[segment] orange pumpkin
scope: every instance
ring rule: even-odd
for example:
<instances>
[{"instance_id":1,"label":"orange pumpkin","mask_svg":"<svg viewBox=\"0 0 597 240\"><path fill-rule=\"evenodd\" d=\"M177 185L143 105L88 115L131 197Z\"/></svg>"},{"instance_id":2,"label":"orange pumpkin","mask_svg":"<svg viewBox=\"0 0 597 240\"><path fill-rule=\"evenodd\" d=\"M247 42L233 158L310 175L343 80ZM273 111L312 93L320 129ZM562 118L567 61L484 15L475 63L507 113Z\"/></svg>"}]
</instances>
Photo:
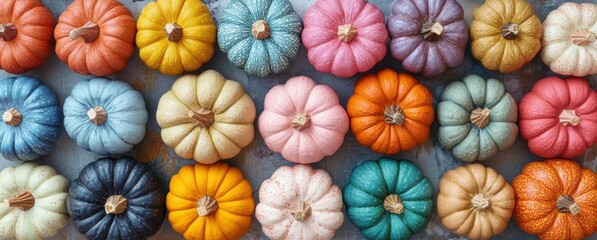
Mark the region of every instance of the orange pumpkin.
<instances>
[{"instance_id":1,"label":"orange pumpkin","mask_svg":"<svg viewBox=\"0 0 597 240\"><path fill-rule=\"evenodd\" d=\"M136 31L136 24L130 11L123 5L115 0L76 0L61 14L54 33L56 40L56 52L61 61L67 64L74 72L85 75L92 74L98 76L104 76L111 75L125 68L134 51L134 42Z\"/></svg>"},{"instance_id":2,"label":"orange pumpkin","mask_svg":"<svg viewBox=\"0 0 597 240\"><path fill-rule=\"evenodd\" d=\"M597 232L597 174L589 169L583 168L574 161L563 159L548 159L550 160L532 162L526 165L520 175L516 176L512 183L515 195L515 202L514 217L521 229L528 233L538 235L542 239L556 239L579 240L587 237Z\"/></svg>"},{"instance_id":3,"label":"orange pumpkin","mask_svg":"<svg viewBox=\"0 0 597 240\"><path fill-rule=\"evenodd\" d=\"M392 155L404 150L408 150L426 141L429 136L430 126L434 120L433 98L431 92L411 75L402 73L397 73L390 69L385 69L375 74L366 75L357 82L354 88L354 95L348 100L347 111L350 118L351 129L359 143L366 146L379 153Z\"/></svg>"}]
</instances>

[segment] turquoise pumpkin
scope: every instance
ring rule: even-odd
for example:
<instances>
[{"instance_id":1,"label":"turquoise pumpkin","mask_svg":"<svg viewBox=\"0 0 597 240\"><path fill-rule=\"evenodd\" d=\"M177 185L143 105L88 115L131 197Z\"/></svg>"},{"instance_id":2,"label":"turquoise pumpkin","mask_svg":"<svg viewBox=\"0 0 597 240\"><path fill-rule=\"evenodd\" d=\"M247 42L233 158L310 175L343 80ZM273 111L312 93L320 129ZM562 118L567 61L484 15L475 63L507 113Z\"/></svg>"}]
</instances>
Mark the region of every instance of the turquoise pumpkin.
<instances>
[{"instance_id":1,"label":"turquoise pumpkin","mask_svg":"<svg viewBox=\"0 0 597 240\"><path fill-rule=\"evenodd\" d=\"M145 134L145 126L148 120L148 115L142 95L127 84L123 82L101 78L96 78L89 80L81 81L72 89L71 94L64 103L64 124L68 135L76 141L79 146L86 150L102 155L116 155L129 152L133 146L141 141Z\"/></svg>"},{"instance_id":2,"label":"turquoise pumpkin","mask_svg":"<svg viewBox=\"0 0 597 240\"><path fill-rule=\"evenodd\" d=\"M302 20L296 13L288 0L236 0L230 2L224 10L218 29L218 43L223 53L227 53L229 61L235 66L244 69L248 74L262 77L274 73L282 73L288 68L292 60L297 56L301 42L299 36L302 30Z\"/></svg>"},{"instance_id":3,"label":"turquoise pumpkin","mask_svg":"<svg viewBox=\"0 0 597 240\"><path fill-rule=\"evenodd\" d=\"M349 218L352 223L360 229L363 236L368 239L410 239L412 235L423 231L433 210L433 188L430 182L415 164L407 160L397 160L390 158L383 157L376 161L369 160L362 163L353 169L348 183L343 190L343 196Z\"/></svg>"},{"instance_id":4,"label":"turquoise pumpkin","mask_svg":"<svg viewBox=\"0 0 597 240\"><path fill-rule=\"evenodd\" d=\"M49 154L54 147L59 137L62 120L61 112L57 104L57 99L55 94L50 88L34 78L23 76L7 78L0 81L0 109L3 113L2 117L3 123L0 124L0 154L4 158L10 160L28 161Z\"/></svg>"},{"instance_id":5,"label":"turquoise pumpkin","mask_svg":"<svg viewBox=\"0 0 597 240\"><path fill-rule=\"evenodd\" d=\"M467 162L487 160L498 152L508 149L514 144L518 132L517 119L517 104L511 95L505 91L505 87L500 81L493 79L486 80L476 75L469 75L462 81L455 81L446 87L441 96L441 101L436 108L439 125L438 136L440 144L446 149L450 149L455 157Z\"/></svg>"}]
</instances>

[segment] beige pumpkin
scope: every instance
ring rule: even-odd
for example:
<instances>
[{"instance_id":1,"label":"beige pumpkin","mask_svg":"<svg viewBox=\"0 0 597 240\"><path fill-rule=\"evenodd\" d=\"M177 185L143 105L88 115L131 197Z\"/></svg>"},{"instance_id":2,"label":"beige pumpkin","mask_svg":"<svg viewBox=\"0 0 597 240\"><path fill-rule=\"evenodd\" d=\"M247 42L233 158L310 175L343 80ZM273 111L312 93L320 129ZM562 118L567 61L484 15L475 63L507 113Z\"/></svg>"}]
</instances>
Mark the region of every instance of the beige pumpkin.
<instances>
[{"instance_id":1,"label":"beige pumpkin","mask_svg":"<svg viewBox=\"0 0 597 240\"><path fill-rule=\"evenodd\" d=\"M157 121L161 129L161 137L166 144L174 149L176 154L184 158L193 159L200 163L211 164L219 160L232 158L238 154L242 148L248 145L254 139L254 129L253 124L256 114L254 102L239 83L231 80L226 80L219 72L208 70L199 75L187 75L176 80L171 89L160 98L157 110Z\"/></svg>"}]
</instances>

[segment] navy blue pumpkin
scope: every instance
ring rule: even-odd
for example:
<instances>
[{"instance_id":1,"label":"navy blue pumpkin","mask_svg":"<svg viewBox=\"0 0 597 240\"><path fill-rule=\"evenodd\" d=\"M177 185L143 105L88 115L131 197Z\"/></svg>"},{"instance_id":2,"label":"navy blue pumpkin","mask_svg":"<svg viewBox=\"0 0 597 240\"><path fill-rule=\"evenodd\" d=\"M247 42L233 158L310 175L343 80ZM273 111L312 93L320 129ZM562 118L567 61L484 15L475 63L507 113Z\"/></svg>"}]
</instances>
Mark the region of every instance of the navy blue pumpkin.
<instances>
[{"instance_id":1,"label":"navy blue pumpkin","mask_svg":"<svg viewBox=\"0 0 597 240\"><path fill-rule=\"evenodd\" d=\"M80 173L79 178L73 181L70 187L67 203L69 214L73 220L75 228L90 239L145 239L155 234L159 229L165 216L165 194L161 191L157 175L146 164L138 162L131 158L125 157L120 159L108 158L102 158L87 165Z\"/></svg>"}]
</instances>

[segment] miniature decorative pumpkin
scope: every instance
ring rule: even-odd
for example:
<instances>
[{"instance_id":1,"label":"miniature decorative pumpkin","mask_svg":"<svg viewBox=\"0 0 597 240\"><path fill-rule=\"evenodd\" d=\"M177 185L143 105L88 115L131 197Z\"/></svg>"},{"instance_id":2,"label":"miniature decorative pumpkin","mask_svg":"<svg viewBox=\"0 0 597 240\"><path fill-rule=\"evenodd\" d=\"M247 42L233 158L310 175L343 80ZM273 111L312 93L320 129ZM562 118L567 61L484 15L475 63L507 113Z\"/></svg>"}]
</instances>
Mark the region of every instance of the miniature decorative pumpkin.
<instances>
[{"instance_id":1,"label":"miniature decorative pumpkin","mask_svg":"<svg viewBox=\"0 0 597 240\"><path fill-rule=\"evenodd\" d=\"M214 45L216 41L216 27L207 6L198 0L158 0L145 5L137 23L138 32L136 36L136 43L139 48L141 60L150 67L168 75L179 75L186 71L194 71L198 69L212 57L215 50Z\"/></svg>"},{"instance_id":2,"label":"miniature decorative pumpkin","mask_svg":"<svg viewBox=\"0 0 597 240\"><path fill-rule=\"evenodd\" d=\"M387 51L386 47L388 36L384 21L384 13L372 3L369 3L365 0L317 0L314 5L307 10L304 16L304 22L305 28L302 34L303 43L308 51L308 58L311 64L320 72L328 72L340 77L350 77L359 72L367 71L384 58Z\"/></svg>"},{"instance_id":3,"label":"miniature decorative pumpkin","mask_svg":"<svg viewBox=\"0 0 597 240\"><path fill-rule=\"evenodd\" d=\"M87 75L106 76L111 75L124 69L133 53L136 28L131 12L123 5L116 0L76 0L70 4L60 17L54 33L56 40L56 52L61 61L67 64L74 72Z\"/></svg>"},{"instance_id":4,"label":"miniature decorative pumpkin","mask_svg":"<svg viewBox=\"0 0 597 240\"><path fill-rule=\"evenodd\" d=\"M264 103L264 110L259 119L259 130L267 146L275 152L280 152L285 159L293 162L306 164L316 162L335 153L341 146L349 126L349 119L339 102L338 97L332 88L325 85L319 85L310 78L302 76L289 79L284 85L274 86L266 95Z\"/></svg>"},{"instance_id":5,"label":"miniature decorative pumpkin","mask_svg":"<svg viewBox=\"0 0 597 240\"><path fill-rule=\"evenodd\" d=\"M57 104L57 98L53 91L48 87L37 80L26 76L21 76L5 79L0 81L0 109L3 113L2 118L3 122L0 125L0 153L3 158L10 160L28 161L49 154L54 147L58 139L62 122L61 112Z\"/></svg>"},{"instance_id":6,"label":"miniature decorative pumpkin","mask_svg":"<svg viewBox=\"0 0 597 240\"><path fill-rule=\"evenodd\" d=\"M342 195L340 189L332 183L332 180L328 173L320 169L315 170L307 165L296 165L292 167L284 166L277 169L270 179L265 180L262 184L259 191L260 202L256 209L256 217L262 225L263 232L271 239L332 239L337 229L342 225L344 218L342 211Z\"/></svg>"},{"instance_id":7,"label":"miniature decorative pumpkin","mask_svg":"<svg viewBox=\"0 0 597 240\"><path fill-rule=\"evenodd\" d=\"M254 131L253 124L256 113L255 105L250 97L239 83L231 80L226 80L219 72L208 70L199 75L187 75L180 78L173 84L172 89L163 95L160 99L157 110L157 122L162 129L161 134L162 140L169 146L173 148L178 155L184 158L194 159L200 163L211 164L219 160L232 158L238 154L242 148L251 143L254 137Z\"/></svg>"},{"instance_id":8,"label":"miniature decorative pumpkin","mask_svg":"<svg viewBox=\"0 0 597 240\"><path fill-rule=\"evenodd\" d=\"M578 4L579 3L566 2L557 9L549 13L543 24L544 32L542 43L543 46L541 56L544 63L549 66L553 72L564 75L583 76L597 74L597 4L586 3Z\"/></svg>"},{"instance_id":9,"label":"miniature decorative pumpkin","mask_svg":"<svg viewBox=\"0 0 597 240\"><path fill-rule=\"evenodd\" d=\"M458 235L465 236L469 239L488 239L504 231L507 226L512 214L514 207L514 192L511 186L507 182L504 177L491 168L485 167L480 164L469 164L446 172L442 177L439 184L439 192L437 202L437 210L442 223L446 228Z\"/></svg>"},{"instance_id":10,"label":"miniature decorative pumpkin","mask_svg":"<svg viewBox=\"0 0 597 240\"><path fill-rule=\"evenodd\" d=\"M118 159L103 158L88 164L80 173L78 179L74 180L69 189L68 212L73 220L75 228L91 240L102 239L145 239L155 234L161 226L165 215L165 195L160 189L159 179L149 166L127 157Z\"/></svg>"},{"instance_id":11,"label":"miniature decorative pumpkin","mask_svg":"<svg viewBox=\"0 0 597 240\"><path fill-rule=\"evenodd\" d=\"M296 14L289 0L236 0L229 3L223 12L218 29L218 43L222 52L227 53L229 61L235 66L244 69L248 74L262 77L274 73L282 73L288 68L292 60L297 56L301 42L299 36L302 30L301 18Z\"/></svg>"},{"instance_id":12,"label":"miniature decorative pumpkin","mask_svg":"<svg viewBox=\"0 0 597 240\"><path fill-rule=\"evenodd\" d=\"M485 80L476 75L469 75L462 81L456 81L448 85L444 90L441 96L441 101L437 106L437 116L439 124L438 137L439 142L444 148L451 149L454 156L466 162L481 161L487 160L498 152L510 148L515 142L518 131L516 123L518 115L516 102L509 93L505 92L505 87L500 81L493 79Z\"/></svg>"},{"instance_id":13,"label":"miniature decorative pumpkin","mask_svg":"<svg viewBox=\"0 0 597 240\"><path fill-rule=\"evenodd\" d=\"M67 212L66 200L69 182L66 178L58 174L52 167L45 165L38 165L31 162L27 162L14 167L10 167L3 169L0 173L0 202L4 202L0 206L0 237L3 239L24 239L29 240L49 238L55 235L68 223L69 219Z\"/></svg>"},{"instance_id":14,"label":"miniature decorative pumpkin","mask_svg":"<svg viewBox=\"0 0 597 240\"><path fill-rule=\"evenodd\" d=\"M587 82L578 78L572 78L565 80L555 77L548 77L537 82L531 91L520 100L520 122L521 136L528 141L528 147L534 154L548 158L560 156L570 158L578 156L597 143L597 92L591 88Z\"/></svg>"},{"instance_id":15,"label":"miniature decorative pumpkin","mask_svg":"<svg viewBox=\"0 0 597 240\"><path fill-rule=\"evenodd\" d=\"M101 155L114 155L127 153L132 149L133 145L139 143L145 135L145 126L148 119L148 115L142 95L127 84L123 82L100 78L81 81L73 89L64 104L65 128L69 136L75 140L79 146L86 150L95 152Z\"/></svg>"},{"instance_id":16,"label":"miniature decorative pumpkin","mask_svg":"<svg viewBox=\"0 0 597 240\"><path fill-rule=\"evenodd\" d=\"M42 65L47 58L52 54L53 33L56 22L52 13L38 0L4 0L0 2L0 29L0 69L13 74L20 74Z\"/></svg>"},{"instance_id":17,"label":"miniature decorative pumpkin","mask_svg":"<svg viewBox=\"0 0 597 240\"><path fill-rule=\"evenodd\" d=\"M343 195L347 213L352 223L360 229L363 236L368 239L409 239L412 235L423 231L428 222L428 217L433 213L433 188L429 180L425 177L420 169L412 162L405 160L398 161L391 158L383 157L376 161L369 160L362 163L353 169L348 184L344 187Z\"/></svg>"},{"instance_id":18,"label":"miniature decorative pumpkin","mask_svg":"<svg viewBox=\"0 0 597 240\"><path fill-rule=\"evenodd\" d=\"M461 63L464 57L464 51L468 38L468 27L464 18L464 12L462 6L455 0L437 1L427 0L398 0L393 4L392 14L388 20L388 27L391 39L390 50L393 57L402 62L403 67L408 71L415 73L421 73L428 78L440 74L448 68L455 68Z\"/></svg>"},{"instance_id":19,"label":"miniature decorative pumpkin","mask_svg":"<svg viewBox=\"0 0 597 240\"><path fill-rule=\"evenodd\" d=\"M390 69L386 69L377 73L364 76L354 86L354 95L350 97L347 106L347 112L350 118L351 129L359 143L366 146L379 153L392 155L404 150L408 150L423 142L427 141L434 116L433 99L431 92L410 75L403 73L397 73Z\"/></svg>"},{"instance_id":20,"label":"miniature decorative pumpkin","mask_svg":"<svg viewBox=\"0 0 597 240\"><path fill-rule=\"evenodd\" d=\"M490 70L496 70L503 73L513 72L532 60L541 48L540 39L543 31L539 18L534 14L532 6L528 4L525 0L488 0L473 12L473 21L471 22L470 31L472 43L471 48L473 56L477 59L482 62L483 66Z\"/></svg>"},{"instance_id":21,"label":"miniature decorative pumpkin","mask_svg":"<svg viewBox=\"0 0 597 240\"><path fill-rule=\"evenodd\" d=\"M515 177L512 183L516 199L514 217L519 227L527 233L539 235L540 239L551 240L561 239L578 240L586 238L597 232L597 194L597 174L589 169L583 168L572 160L562 159L550 159L545 161L537 161L527 164L519 175Z\"/></svg>"},{"instance_id":22,"label":"miniature decorative pumpkin","mask_svg":"<svg viewBox=\"0 0 597 240\"><path fill-rule=\"evenodd\" d=\"M169 213L168 218L174 230L184 235L185 239L201 240L218 239L238 239L251 228L253 214L255 206L252 196L252 188L249 182L245 180L240 170L225 163L217 163L210 165L199 164L183 166L170 182L170 191L167 196L166 202Z\"/></svg>"}]
</instances>

